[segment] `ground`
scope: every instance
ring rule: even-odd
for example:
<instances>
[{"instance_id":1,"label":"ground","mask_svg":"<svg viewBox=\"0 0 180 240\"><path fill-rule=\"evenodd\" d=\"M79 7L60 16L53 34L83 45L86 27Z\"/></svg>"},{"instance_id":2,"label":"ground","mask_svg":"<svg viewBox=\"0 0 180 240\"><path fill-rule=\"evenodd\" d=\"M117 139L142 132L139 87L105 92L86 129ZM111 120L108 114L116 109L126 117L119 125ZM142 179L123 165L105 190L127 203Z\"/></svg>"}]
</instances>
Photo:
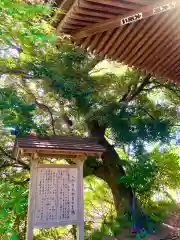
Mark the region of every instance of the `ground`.
<instances>
[{"instance_id":1,"label":"ground","mask_svg":"<svg viewBox=\"0 0 180 240\"><path fill-rule=\"evenodd\" d=\"M155 233L143 239L146 240L180 240L180 209L173 211L163 223L156 229ZM126 231L125 231L119 236L115 238L113 237L106 237L102 240L131 240L135 239L140 240L134 236L129 237L129 230L128 230Z\"/></svg>"}]
</instances>

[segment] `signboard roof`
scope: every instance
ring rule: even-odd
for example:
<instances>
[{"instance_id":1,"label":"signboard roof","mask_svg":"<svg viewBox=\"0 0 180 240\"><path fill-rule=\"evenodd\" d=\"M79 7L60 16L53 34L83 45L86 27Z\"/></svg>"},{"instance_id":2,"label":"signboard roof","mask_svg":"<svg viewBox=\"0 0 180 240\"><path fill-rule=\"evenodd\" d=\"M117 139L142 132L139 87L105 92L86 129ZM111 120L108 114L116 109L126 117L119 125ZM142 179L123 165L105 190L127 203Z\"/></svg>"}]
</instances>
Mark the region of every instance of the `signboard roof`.
<instances>
[{"instance_id":1,"label":"signboard roof","mask_svg":"<svg viewBox=\"0 0 180 240\"><path fill-rule=\"evenodd\" d=\"M97 138L90 137L70 136L47 136L43 137L37 136L26 136L22 137L17 137L15 142L14 151L14 155L16 156L19 149L23 150L23 155L27 155L31 154L35 152L40 156L49 157L57 155L68 155L72 157L76 157L76 155L87 155L94 156L102 154L105 150L105 148L100 144L99 143Z\"/></svg>"}]
</instances>

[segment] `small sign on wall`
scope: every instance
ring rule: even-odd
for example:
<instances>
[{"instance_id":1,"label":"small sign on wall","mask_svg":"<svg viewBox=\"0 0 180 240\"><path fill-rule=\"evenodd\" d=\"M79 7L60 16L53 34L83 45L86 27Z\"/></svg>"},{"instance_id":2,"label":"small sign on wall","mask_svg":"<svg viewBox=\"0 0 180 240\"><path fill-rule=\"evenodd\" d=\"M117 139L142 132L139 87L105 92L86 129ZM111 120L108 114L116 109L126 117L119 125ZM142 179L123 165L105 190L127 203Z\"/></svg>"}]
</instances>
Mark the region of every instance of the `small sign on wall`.
<instances>
[{"instance_id":1,"label":"small sign on wall","mask_svg":"<svg viewBox=\"0 0 180 240\"><path fill-rule=\"evenodd\" d=\"M135 22L147 17L148 16L149 16L162 13L175 8L177 4L175 3L177 2L172 2L159 6L152 8L151 9L151 14L147 15L146 11L145 13L140 12L133 15L128 16L122 19L121 20L121 24L122 26L128 24ZM143 15L144 13L144 17Z\"/></svg>"},{"instance_id":2,"label":"small sign on wall","mask_svg":"<svg viewBox=\"0 0 180 240\"><path fill-rule=\"evenodd\" d=\"M142 13L138 13L124 18L122 19L121 20L121 25L124 25L134 22L141 20L143 18L143 14Z\"/></svg>"},{"instance_id":3,"label":"small sign on wall","mask_svg":"<svg viewBox=\"0 0 180 240\"><path fill-rule=\"evenodd\" d=\"M164 5L153 8L153 14L158 14L172 9L176 7L176 2L170 2L172 3L164 4Z\"/></svg>"}]
</instances>

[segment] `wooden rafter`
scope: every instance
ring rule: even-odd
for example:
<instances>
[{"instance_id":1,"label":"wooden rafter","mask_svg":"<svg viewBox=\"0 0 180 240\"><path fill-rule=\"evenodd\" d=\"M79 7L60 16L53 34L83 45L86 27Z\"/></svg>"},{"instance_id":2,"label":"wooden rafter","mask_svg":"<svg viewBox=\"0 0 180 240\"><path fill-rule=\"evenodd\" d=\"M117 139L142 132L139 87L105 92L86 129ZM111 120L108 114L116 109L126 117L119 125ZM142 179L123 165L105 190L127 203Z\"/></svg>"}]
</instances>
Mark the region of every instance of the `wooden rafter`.
<instances>
[{"instance_id":1,"label":"wooden rafter","mask_svg":"<svg viewBox=\"0 0 180 240\"><path fill-rule=\"evenodd\" d=\"M67 13L64 18L60 23L57 32L64 32L71 35L77 44L95 54L121 62L131 67L135 67L153 73L158 76L178 82L180 81L180 16L179 18L180 1L169 1L165 0L161 1L149 0L148 1L136 0L75 0L72 6Z\"/></svg>"},{"instance_id":2,"label":"wooden rafter","mask_svg":"<svg viewBox=\"0 0 180 240\"><path fill-rule=\"evenodd\" d=\"M158 1L158 3L156 3L144 7L144 6L134 11L118 16L112 18L108 20L98 23L92 25L86 28L80 30L72 34L73 38L76 39L82 38L95 34L116 28L116 27L123 26L126 24L138 21L152 16L157 14L161 14L161 13L179 6L180 2L175 2L169 3L169 1L163 1ZM159 6L164 6L164 11L156 11L154 10L159 8ZM97 1L95 0L90 0L93 1ZM114 6L116 6L115 4L114 2Z\"/></svg>"}]
</instances>

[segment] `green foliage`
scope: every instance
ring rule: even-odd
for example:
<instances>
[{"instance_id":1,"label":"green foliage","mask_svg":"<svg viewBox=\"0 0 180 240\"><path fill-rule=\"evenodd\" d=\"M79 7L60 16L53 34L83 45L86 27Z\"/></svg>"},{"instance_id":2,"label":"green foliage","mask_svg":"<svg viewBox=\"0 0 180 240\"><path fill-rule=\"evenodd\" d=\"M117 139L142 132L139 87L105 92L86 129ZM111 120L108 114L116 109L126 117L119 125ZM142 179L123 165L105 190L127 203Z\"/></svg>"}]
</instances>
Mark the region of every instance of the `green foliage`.
<instances>
[{"instance_id":1,"label":"green foliage","mask_svg":"<svg viewBox=\"0 0 180 240\"><path fill-rule=\"evenodd\" d=\"M27 200L28 194L26 184L25 186L21 185L14 184L14 183L5 178L1 178L0 181L0 219L1 225L0 230L0 234L1 240L3 236L5 240L6 239L24 239L26 229L25 222L27 211Z\"/></svg>"},{"instance_id":2,"label":"green foliage","mask_svg":"<svg viewBox=\"0 0 180 240\"><path fill-rule=\"evenodd\" d=\"M120 183L124 182L125 184L129 185L135 190L136 194L140 197L142 202L147 201L151 198L154 192L155 191L159 191L160 186L161 185L156 183L156 175L158 172L158 168L155 162L150 159L148 159L146 155L144 155L132 163L130 168L128 168L126 176L120 177L119 181Z\"/></svg>"},{"instance_id":3,"label":"green foliage","mask_svg":"<svg viewBox=\"0 0 180 240\"><path fill-rule=\"evenodd\" d=\"M104 220L98 230L95 231L91 234L90 239L95 240L103 240L105 236L111 236L116 237L120 235L121 235L124 230L127 232L127 228L128 230L131 226L131 223L126 215L118 218L111 216L105 219ZM88 240L90 238L86 239ZM126 235L128 235L127 233Z\"/></svg>"},{"instance_id":4,"label":"green foliage","mask_svg":"<svg viewBox=\"0 0 180 240\"><path fill-rule=\"evenodd\" d=\"M156 175L156 181L155 183L157 186L164 185L170 188L171 189L175 189L179 187L180 187L180 178L178 177L180 173L180 157L175 148L174 149L166 148L163 152L158 151L157 147L154 151L149 154L149 157L156 163L158 170L157 174Z\"/></svg>"},{"instance_id":5,"label":"green foliage","mask_svg":"<svg viewBox=\"0 0 180 240\"><path fill-rule=\"evenodd\" d=\"M158 223L162 222L169 216L170 212L171 214L174 210L179 209L179 208L175 202L169 201L161 201L155 202L151 201L146 207L146 210L147 212L154 221Z\"/></svg>"},{"instance_id":6,"label":"green foliage","mask_svg":"<svg viewBox=\"0 0 180 240\"><path fill-rule=\"evenodd\" d=\"M0 4L0 8L1 28L1 42L8 45L14 43L19 44L22 49L23 54L29 55L29 51L34 51L33 47L36 47L35 43L40 45L40 41L44 40L47 42L50 38L49 34L51 33L50 29L50 25L47 25L47 21L43 20L43 16L49 16L52 12L51 8L45 4L28 4L23 1L15 0L11 1L7 0L2 0Z\"/></svg>"},{"instance_id":7,"label":"green foliage","mask_svg":"<svg viewBox=\"0 0 180 240\"><path fill-rule=\"evenodd\" d=\"M85 226L86 230L85 235L86 239L90 239L91 237L92 232L94 232L102 227L104 223L104 221L108 220L109 218L115 216L115 211L111 192L107 184L102 180L98 179L94 176L90 176L85 178L85 191L84 196L85 216Z\"/></svg>"},{"instance_id":8,"label":"green foliage","mask_svg":"<svg viewBox=\"0 0 180 240\"><path fill-rule=\"evenodd\" d=\"M70 239L71 239L71 234L69 229L65 226L66 227L61 227L46 229L35 229L34 234L34 239L37 240L44 240L49 239L47 240L52 240L60 238L65 239L65 238Z\"/></svg>"},{"instance_id":9,"label":"green foliage","mask_svg":"<svg viewBox=\"0 0 180 240\"><path fill-rule=\"evenodd\" d=\"M125 184L129 185L134 189L136 193L140 198L142 203L147 204L152 200L152 197L155 192L162 192L162 186L165 186L170 189L175 189L180 186L180 178L178 177L180 173L180 159L178 154L174 150L166 148L165 152L160 152L158 148L156 148L149 153L138 155L133 160L127 169L127 175L119 178L120 183L124 182ZM168 195L168 192L163 194Z\"/></svg>"},{"instance_id":10,"label":"green foliage","mask_svg":"<svg viewBox=\"0 0 180 240\"><path fill-rule=\"evenodd\" d=\"M27 104L26 100L24 99L24 95L22 95L22 93L17 92L16 89L10 88L0 88L0 110L1 114L0 119L4 125L6 127L15 128L18 132L19 135L24 135L28 133L31 129L35 129L38 133L42 134L44 133L42 127L37 125L34 121L33 118L33 112L35 109L35 105L33 104Z\"/></svg>"},{"instance_id":11,"label":"green foliage","mask_svg":"<svg viewBox=\"0 0 180 240\"><path fill-rule=\"evenodd\" d=\"M140 105L130 106L123 104L113 103L115 104L109 104L106 114L106 119L107 123L111 129L112 133L112 137L117 144L133 144L135 148L137 145L141 145L144 141L144 143L149 142L157 142L159 141L164 142L168 140L170 132L169 124L169 120L164 120L160 118L156 120L148 116L145 116L145 113Z\"/></svg>"}]
</instances>

